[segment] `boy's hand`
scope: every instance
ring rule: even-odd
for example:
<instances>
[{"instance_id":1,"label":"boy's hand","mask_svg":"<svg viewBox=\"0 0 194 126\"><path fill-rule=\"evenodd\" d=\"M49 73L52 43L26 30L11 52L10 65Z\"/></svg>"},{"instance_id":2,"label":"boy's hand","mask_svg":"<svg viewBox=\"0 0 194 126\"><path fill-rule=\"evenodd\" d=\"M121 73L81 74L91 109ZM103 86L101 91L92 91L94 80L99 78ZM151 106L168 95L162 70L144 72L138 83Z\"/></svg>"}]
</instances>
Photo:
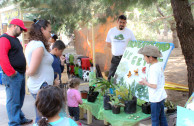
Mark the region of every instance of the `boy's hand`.
<instances>
[{"instance_id":1,"label":"boy's hand","mask_svg":"<svg viewBox=\"0 0 194 126\"><path fill-rule=\"evenodd\" d=\"M60 57L61 63L61 65L64 65L65 57L63 55Z\"/></svg>"},{"instance_id":2,"label":"boy's hand","mask_svg":"<svg viewBox=\"0 0 194 126\"><path fill-rule=\"evenodd\" d=\"M141 85L146 85L147 81L146 76L144 79L143 77L141 81L139 81L140 86Z\"/></svg>"}]
</instances>

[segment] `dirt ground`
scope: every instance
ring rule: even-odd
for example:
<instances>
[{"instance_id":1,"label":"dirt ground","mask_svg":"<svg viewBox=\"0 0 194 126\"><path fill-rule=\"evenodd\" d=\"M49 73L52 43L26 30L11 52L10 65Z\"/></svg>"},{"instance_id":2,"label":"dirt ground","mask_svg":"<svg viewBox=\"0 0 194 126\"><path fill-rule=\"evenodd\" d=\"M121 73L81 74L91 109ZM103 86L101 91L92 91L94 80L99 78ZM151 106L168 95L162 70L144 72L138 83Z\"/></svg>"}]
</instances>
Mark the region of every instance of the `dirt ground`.
<instances>
[{"instance_id":1,"label":"dirt ground","mask_svg":"<svg viewBox=\"0 0 194 126\"><path fill-rule=\"evenodd\" d=\"M165 81L170 82L181 84L188 85L187 76L187 67L185 62L184 57L182 54L182 52L181 48L174 48L169 58L164 72L165 76ZM166 98L172 101L172 102L181 106L184 106L186 102L188 99L188 92L177 91L173 90L166 90L167 92L168 98Z\"/></svg>"}]
</instances>

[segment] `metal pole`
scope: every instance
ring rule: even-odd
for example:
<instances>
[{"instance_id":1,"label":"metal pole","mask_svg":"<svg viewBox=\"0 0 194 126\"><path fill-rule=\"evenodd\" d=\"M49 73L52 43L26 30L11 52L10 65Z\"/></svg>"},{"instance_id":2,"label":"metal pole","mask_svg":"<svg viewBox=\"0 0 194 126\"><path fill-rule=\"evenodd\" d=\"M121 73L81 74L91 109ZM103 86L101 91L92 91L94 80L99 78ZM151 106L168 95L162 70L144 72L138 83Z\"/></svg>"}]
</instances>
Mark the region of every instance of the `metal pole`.
<instances>
[{"instance_id":1,"label":"metal pole","mask_svg":"<svg viewBox=\"0 0 194 126\"><path fill-rule=\"evenodd\" d=\"M26 94L30 95L28 94L30 94L28 89L27 85L26 81L27 83L27 75L25 75L25 88ZM24 32L22 32L22 41L23 51L25 54L25 45L24 36ZM19 7L20 17L21 21L22 19L24 23L23 17L23 13L21 7Z\"/></svg>"},{"instance_id":2,"label":"metal pole","mask_svg":"<svg viewBox=\"0 0 194 126\"><path fill-rule=\"evenodd\" d=\"M93 53L93 61L94 73L96 73L96 67L95 54L95 40L94 35L95 37L94 29L94 25L93 27L94 24L93 23L94 19L93 21L94 15L94 10L92 8L92 39Z\"/></svg>"}]
</instances>

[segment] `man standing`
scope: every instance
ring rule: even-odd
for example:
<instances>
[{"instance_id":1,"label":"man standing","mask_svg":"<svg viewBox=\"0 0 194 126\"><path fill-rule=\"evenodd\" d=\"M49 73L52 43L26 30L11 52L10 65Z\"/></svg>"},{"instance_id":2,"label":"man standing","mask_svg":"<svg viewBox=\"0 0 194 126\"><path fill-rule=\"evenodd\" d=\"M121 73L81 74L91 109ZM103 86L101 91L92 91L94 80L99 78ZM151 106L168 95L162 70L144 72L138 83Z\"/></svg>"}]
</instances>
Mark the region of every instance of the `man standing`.
<instances>
[{"instance_id":1,"label":"man standing","mask_svg":"<svg viewBox=\"0 0 194 126\"><path fill-rule=\"evenodd\" d=\"M6 34L4 34L0 36L0 66L2 67L3 75L3 80L2 80L6 87L6 94L7 98L6 103L6 107L9 120L8 124L10 125L8 126L18 126L24 124L28 124L32 122L33 120L25 118L23 113L21 109L23 105L25 94L25 78L26 62L22 46L18 38L17 38L22 32L23 31L27 32L27 28L24 25L23 21L19 19L14 19L10 22L9 29Z\"/></svg>"},{"instance_id":2,"label":"man standing","mask_svg":"<svg viewBox=\"0 0 194 126\"><path fill-rule=\"evenodd\" d=\"M110 47L112 50L112 55L111 66L109 72L108 78L109 82L112 76L113 77L116 71L117 67L119 64L123 54L127 45L130 40L136 40L132 31L128 28L126 28L126 22L127 24L126 17L124 15L120 15L117 20L117 26L113 28L110 29L107 35L106 41L107 43L107 47Z\"/></svg>"}]
</instances>

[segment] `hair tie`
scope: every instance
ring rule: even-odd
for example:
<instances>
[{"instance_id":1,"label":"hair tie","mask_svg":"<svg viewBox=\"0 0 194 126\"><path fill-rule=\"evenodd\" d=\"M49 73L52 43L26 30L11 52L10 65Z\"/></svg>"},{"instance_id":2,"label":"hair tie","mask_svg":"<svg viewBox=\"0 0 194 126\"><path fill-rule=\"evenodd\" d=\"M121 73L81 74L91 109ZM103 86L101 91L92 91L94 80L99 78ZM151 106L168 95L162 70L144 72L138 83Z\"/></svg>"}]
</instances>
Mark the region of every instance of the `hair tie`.
<instances>
[{"instance_id":1,"label":"hair tie","mask_svg":"<svg viewBox=\"0 0 194 126\"><path fill-rule=\"evenodd\" d=\"M43 120L44 118L47 122L49 120L45 117L42 117Z\"/></svg>"}]
</instances>

